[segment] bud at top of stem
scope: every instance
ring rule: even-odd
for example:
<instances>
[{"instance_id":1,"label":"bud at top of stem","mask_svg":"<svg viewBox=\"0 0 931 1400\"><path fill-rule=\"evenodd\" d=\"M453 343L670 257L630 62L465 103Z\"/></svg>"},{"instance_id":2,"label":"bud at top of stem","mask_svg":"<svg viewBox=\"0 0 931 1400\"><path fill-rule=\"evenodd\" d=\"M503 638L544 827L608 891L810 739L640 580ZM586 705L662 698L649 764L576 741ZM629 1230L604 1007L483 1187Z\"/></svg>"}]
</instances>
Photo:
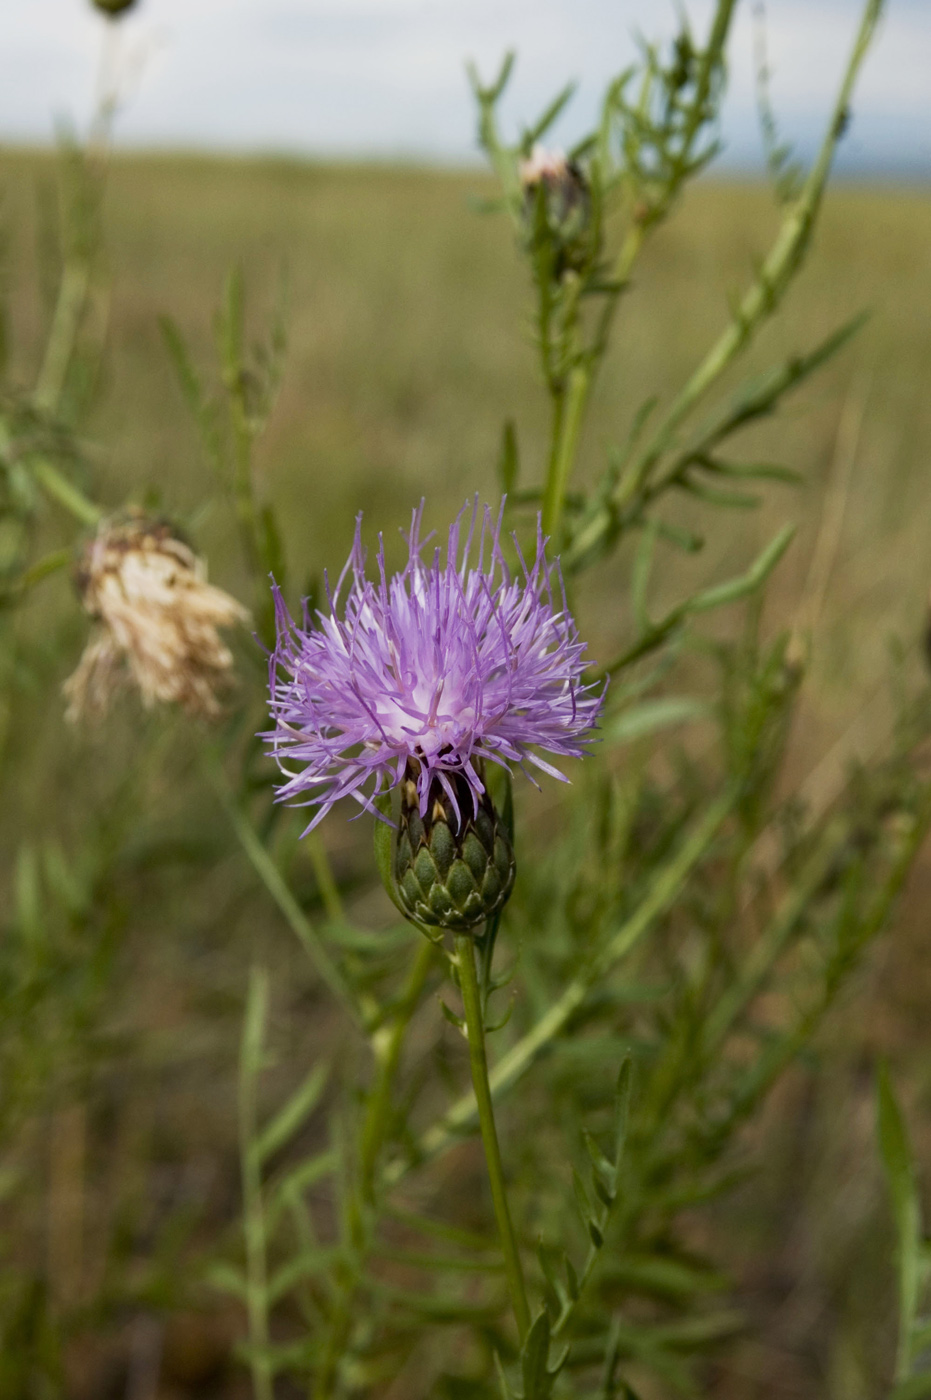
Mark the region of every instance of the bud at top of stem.
<instances>
[{"instance_id":1,"label":"bud at top of stem","mask_svg":"<svg viewBox=\"0 0 931 1400\"><path fill-rule=\"evenodd\" d=\"M136 4L136 0L92 0L93 6L111 20L117 19L130 10Z\"/></svg>"},{"instance_id":2,"label":"bud at top of stem","mask_svg":"<svg viewBox=\"0 0 931 1400\"><path fill-rule=\"evenodd\" d=\"M512 891L516 867L510 836L486 789L473 806L472 789L459 774L450 779L451 796L436 778L433 782L425 814L421 816L415 769L411 763L401 787L401 810L395 857L395 878L399 900L413 921L435 928L446 928L462 932L474 929L502 910Z\"/></svg>"}]
</instances>

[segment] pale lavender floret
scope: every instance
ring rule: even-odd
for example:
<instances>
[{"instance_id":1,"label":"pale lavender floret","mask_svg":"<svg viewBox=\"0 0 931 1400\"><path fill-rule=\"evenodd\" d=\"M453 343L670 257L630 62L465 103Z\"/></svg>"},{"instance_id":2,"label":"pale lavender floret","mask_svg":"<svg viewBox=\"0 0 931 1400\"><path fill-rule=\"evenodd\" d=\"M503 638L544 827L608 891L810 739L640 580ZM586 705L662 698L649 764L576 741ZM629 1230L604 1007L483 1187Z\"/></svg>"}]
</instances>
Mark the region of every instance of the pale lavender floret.
<instances>
[{"instance_id":1,"label":"pale lavender floret","mask_svg":"<svg viewBox=\"0 0 931 1400\"><path fill-rule=\"evenodd\" d=\"M420 541L423 504L413 513L407 567L388 580L380 537L377 582L367 579L359 515L352 553L333 593L327 588L329 610L297 625L273 584L278 641L270 660L270 708L275 727L264 736L287 779L277 796L319 805L309 831L341 797L348 796L373 811L373 798L402 782L409 759L416 759L421 815L425 815L432 782L438 779L458 812L452 777L460 775L468 784L476 808L484 787L475 762L492 761L507 767L529 763L559 779L565 776L535 752L538 747L558 757L583 756L603 705L604 687L581 684L584 648L567 607L557 564L546 561L544 537L538 525L536 556L529 568L520 553L521 575L512 577L501 550L501 523L485 508L476 542L477 500L461 541L466 506L450 527L445 565L438 547L429 565L420 556L432 537ZM469 556L477 546L477 563L469 568ZM553 576L559 581L558 600L553 597Z\"/></svg>"}]
</instances>

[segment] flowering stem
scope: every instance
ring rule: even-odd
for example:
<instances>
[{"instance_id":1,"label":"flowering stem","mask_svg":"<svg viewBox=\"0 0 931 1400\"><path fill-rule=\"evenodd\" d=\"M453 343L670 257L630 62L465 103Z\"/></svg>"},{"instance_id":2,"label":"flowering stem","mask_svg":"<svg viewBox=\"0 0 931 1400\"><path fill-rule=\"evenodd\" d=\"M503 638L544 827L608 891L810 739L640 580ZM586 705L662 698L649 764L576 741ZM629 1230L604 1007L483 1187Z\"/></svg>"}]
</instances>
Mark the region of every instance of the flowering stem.
<instances>
[{"instance_id":1,"label":"flowering stem","mask_svg":"<svg viewBox=\"0 0 931 1400\"><path fill-rule=\"evenodd\" d=\"M869 47L883 8L881 0L867 0L857 35L820 151L797 198L788 207L774 242L757 275L735 309L731 321L701 361L615 489L613 501L599 510L573 542L563 561L570 570L605 538L612 528L612 513L635 502L662 457L674 445L680 425L753 338L763 323L774 314L809 247L838 142L841 136L858 72ZM712 43L723 45L733 4L723 5L716 20Z\"/></svg>"},{"instance_id":2,"label":"flowering stem","mask_svg":"<svg viewBox=\"0 0 931 1400\"><path fill-rule=\"evenodd\" d=\"M483 1014L475 963L474 938L468 934L458 934L455 940L455 950L469 1046L472 1078L494 1207L504 1259L509 1291L521 1341L530 1328L530 1313L520 1256L508 1205L488 1075Z\"/></svg>"},{"instance_id":3,"label":"flowering stem","mask_svg":"<svg viewBox=\"0 0 931 1400\"><path fill-rule=\"evenodd\" d=\"M563 503L575 456L587 398L590 376L588 368L584 364L575 367L570 374L564 402L560 399L561 411L557 414L554 426L554 443L545 486L542 513L542 527L544 534L554 540L557 548Z\"/></svg>"},{"instance_id":4,"label":"flowering stem","mask_svg":"<svg viewBox=\"0 0 931 1400\"><path fill-rule=\"evenodd\" d=\"M36 407L46 412L54 412L60 402L89 293L91 276L90 258L82 252L67 261L62 277L51 330L34 396Z\"/></svg>"},{"instance_id":5,"label":"flowering stem","mask_svg":"<svg viewBox=\"0 0 931 1400\"><path fill-rule=\"evenodd\" d=\"M255 1149L257 1134L256 1079L262 1068L262 1047L268 1002L268 977L263 969L253 968L250 977L246 1016L240 1058L239 1095L240 1142L247 1272L247 1291L246 1302L251 1348L250 1365L255 1400L273 1400L273 1374L267 1353L269 1330L267 1294L267 1238L262 1194L261 1161Z\"/></svg>"}]
</instances>

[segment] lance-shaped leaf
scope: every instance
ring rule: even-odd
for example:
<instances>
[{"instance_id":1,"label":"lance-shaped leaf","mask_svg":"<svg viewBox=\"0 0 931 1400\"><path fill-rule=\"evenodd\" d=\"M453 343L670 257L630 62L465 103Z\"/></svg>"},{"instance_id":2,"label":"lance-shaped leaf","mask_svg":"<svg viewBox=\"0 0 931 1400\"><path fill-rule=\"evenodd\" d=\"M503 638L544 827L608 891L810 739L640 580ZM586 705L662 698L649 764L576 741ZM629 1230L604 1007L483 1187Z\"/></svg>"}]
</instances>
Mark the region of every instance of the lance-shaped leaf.
<instances>
[{"instance_id":1,"label":"lance-shaped leaf","mask_svg":"<svg viewBox=\"0 0 931 1400\"><path fill-rule=\"evenodd\" d=\"M329 1065L321 1064L313 1068L285 1104L261 1132L251 1149L260 1165L290 1141L310 1116L319 1101L329 1075Z\"/></svg>"}]
</instances>

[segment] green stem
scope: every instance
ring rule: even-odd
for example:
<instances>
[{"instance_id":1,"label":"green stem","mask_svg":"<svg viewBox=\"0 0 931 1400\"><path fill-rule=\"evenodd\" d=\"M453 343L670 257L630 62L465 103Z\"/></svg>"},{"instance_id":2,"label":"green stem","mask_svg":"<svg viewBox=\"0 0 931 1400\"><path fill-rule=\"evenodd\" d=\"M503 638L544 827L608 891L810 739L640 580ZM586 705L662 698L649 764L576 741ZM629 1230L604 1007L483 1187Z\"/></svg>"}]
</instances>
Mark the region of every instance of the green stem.
<instances>
[{"instance_id":1,"label":"green stem","mask_svg":"<svg viewBox=\"0 0 931 1400\"><path fill-rule=\"evenodd\" d=\"M586 364L580 364L571 371L564 400L559 399L560 411L554 419L554 442L544 492L542 515L543 533L554 541L554 547L558 549L563 504L576 453L590 382L590 372Z\"/></svg>"},{"instance_id":2,"label":"green stem","mask_svg":"<svg viewBox=\"0 0 931 1400\"><path fill-rule=\"evenodd\" d=\"M255 1400L273 1400L274 1390L272 1369L267 1354L269 1335L267 1304L267 1272L266 1237L260 1159L255 1149L257 1132L256 1080L262 1065L263 1041L268 999L268 977L264 970L252 968L240 1062L239 1095L240 1147L243 1185L244 1223L247 1277L247 1312L251 1347L250 1364Z\"/></svg>"},{"instance_id":3,"label":"green stem","mask_svg":"<svg viewBox=\"0 0 931 1400\"><path fill-rule=\"evenodd\" d=\"M89 257L81 255L72 258L65 266L60 285L51 329L33 399L38 409L51 413L56 410L60 401L90 289L91 267Z\"/></svg>"},{"instance_id":4,"label":"green stem","mask_svg":"<svg viewBox=\"0 0 931 1400\"><path fill-rule=\"evenodd\" d=\"M562 510L578 447L578 443L595 375L605 353L621 289L627 284L634 263L643 245L646 230L639 224L630 228L618 254L612 278L618 288L607 297L592 343L584 358L571 370L567 385L553 388L548 354L544 352L544 372L551 389L554 406L550 454L544 491L542 514L542 528L558 549Z\"/></svg>"},{"instance_id":5,"label":"green stem","mask_svg":"<svg viewBox=\"0 0 931 1400\"><path fill-rule=\"evenodd\" d=\"M544 492L542 519L543 530L559 549L562 509L577 450L579 437L595 374L604 356L621 290L627 285L634 264L643 245L647 230L643 223L634 223L629 230L618 253L613 272L614 289L607 297L591 347L584 358L570 372L567 388L554 397L555 409L551 452ZM683 167L687 165L693 143L705 119L705 106L713 74L725 42L736 0L721 0L715 18L693 108L692 121L685 135L682 157ZM547 357L544 353L544 367L549 378ZM578 311L573 307L573 322ZM549 342L544 335L544 350Z\"/></svg>"},{"instance_id":6,"label":"green stem","mask_svg":"<svg viewBox=\"0 0 931 1400\"><path fill-rule=\"evenodd\" d=\"M318 830L314 830L304 840L313 868L321 898L328 918L334 923L345 923L345 912L328 853Z\"/></svg>"},{"instance_id":7,"label":"green stem","mask_svg":"<svg viewBox=\"0 0 931 1400\"><path fill-rule=\"evenodd\" d=\"M495 1214L504 1258L507 1281L520 1338L522 1343L530 1327L530 1314L520 1256L508 1204L489 1082L481 998L475 966L474 938L468 934L458 934L454 942L469 1046L471 1071L479 1122L485 1153Z\"/></svg>"}]
</instances>

